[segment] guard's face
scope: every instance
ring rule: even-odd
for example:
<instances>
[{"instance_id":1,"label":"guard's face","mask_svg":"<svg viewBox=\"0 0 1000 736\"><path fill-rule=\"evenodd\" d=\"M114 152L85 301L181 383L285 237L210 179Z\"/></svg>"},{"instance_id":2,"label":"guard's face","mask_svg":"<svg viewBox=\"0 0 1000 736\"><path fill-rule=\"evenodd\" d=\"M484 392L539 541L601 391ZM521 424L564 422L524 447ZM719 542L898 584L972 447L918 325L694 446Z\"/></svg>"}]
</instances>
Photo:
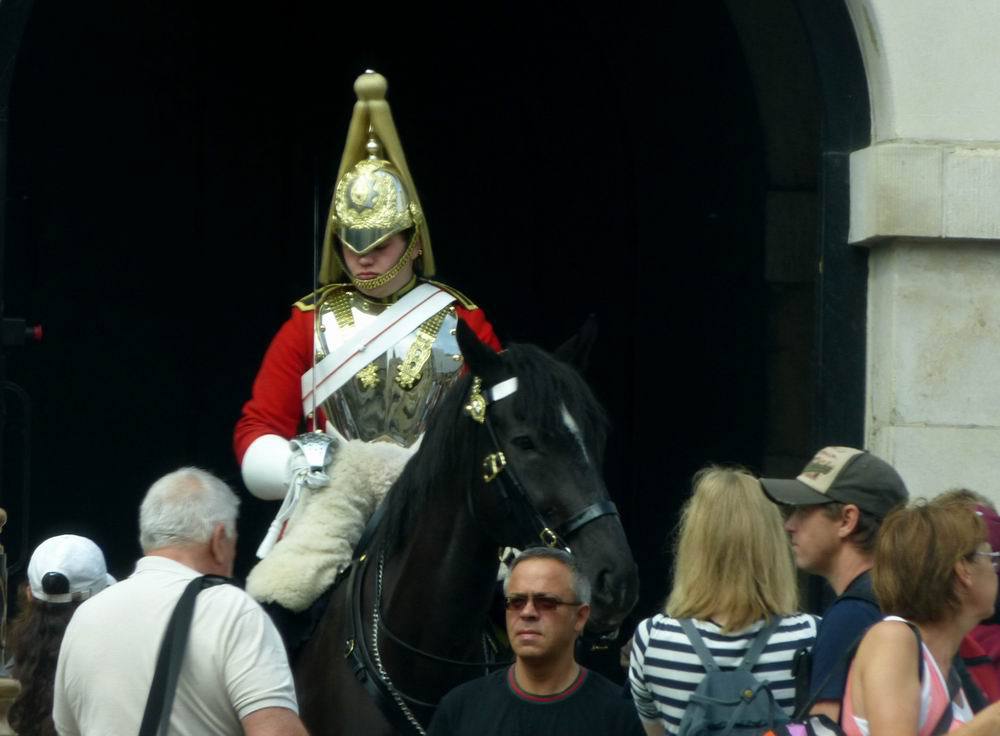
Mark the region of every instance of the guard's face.
<instances>
[{"instance_id":1,"label":"guard's face","mask_svg":"<svg viewBox=\"0 0 1000 736\"><path fill-rule=\"evenodd\" d=\"M376 278L395 266L406 250L407 242L402 234L397 233L364 255L359 255L346 246L341 246L345 265L354 279L365 280ZM413 275L413 265L410 261L389 284L370 290L360 289L369 296L378 297L389 296L409 282Z\"/></svg>"},{"instance_id":2,"label":"guard's face","mask_svg":"<svg viewBox=\"0 0 1000 736\"><path fill-rule=\"evenodd\" d=\"M508 605L506 616L507 633L513 650L519 659L554 660L572 653L575 641L584 628L590 612L590 605L578 604L570 585L571 577L569 569L560 561L549 559L530 559L517 565L510 577L507 592L508 601L513 600L517 605Z\"/></svg>"}]
</instances>

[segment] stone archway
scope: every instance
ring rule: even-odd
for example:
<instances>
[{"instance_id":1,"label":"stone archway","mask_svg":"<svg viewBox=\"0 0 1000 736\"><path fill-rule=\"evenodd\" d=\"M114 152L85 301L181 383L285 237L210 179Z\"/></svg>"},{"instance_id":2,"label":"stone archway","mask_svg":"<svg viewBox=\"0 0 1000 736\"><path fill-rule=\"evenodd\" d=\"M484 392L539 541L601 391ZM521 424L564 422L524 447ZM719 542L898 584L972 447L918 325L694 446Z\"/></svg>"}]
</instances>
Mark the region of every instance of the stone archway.
<instances>
[{"instance_id":1,"label":"stone archway","mask_svg":"<svg viewBox=\"0 0 1000 736\"><path fill-rule=\"evenodd\" d=\"M848 246L849 206L848 155L869 141L868 90L861 55L846 5L792 0L768 0L753 5L727 0L728 8L741 41L755 90L764 135L768 175L765 258L768 291L768 337L769 411L764 471L780 475L795 474L818 446L826 444L863 445L865 338L867 255Z\"/></svg>"}]
</instances>

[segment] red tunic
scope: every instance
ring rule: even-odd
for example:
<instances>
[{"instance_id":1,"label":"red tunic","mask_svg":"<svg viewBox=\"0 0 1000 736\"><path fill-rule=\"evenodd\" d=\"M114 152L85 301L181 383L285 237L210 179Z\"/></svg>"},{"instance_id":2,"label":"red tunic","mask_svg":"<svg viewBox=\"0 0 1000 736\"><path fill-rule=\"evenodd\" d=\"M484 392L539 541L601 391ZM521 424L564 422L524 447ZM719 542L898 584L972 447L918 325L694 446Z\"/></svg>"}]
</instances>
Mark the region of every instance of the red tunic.
<instances>
[{"instance_id":1,"label":"red tunic","mask_svg":"<svg viewBox=\"0 0 1000 736\"><path fill-rule=\"evenodd\" d=\"M314 332L314 313L293 306L290 319L281 327L268 348L253 385L252 396L244 405L241 416L235 427L233 441L237 461L241 464L248 447L262 435L273 434L289 439L298 434L302 417L301 400L301 376L313 366ZM475 333L481 341L496 350L500 350L500 343L481 309L468 309L456 303L456 313Z\"/></svg>"}]
</instances>

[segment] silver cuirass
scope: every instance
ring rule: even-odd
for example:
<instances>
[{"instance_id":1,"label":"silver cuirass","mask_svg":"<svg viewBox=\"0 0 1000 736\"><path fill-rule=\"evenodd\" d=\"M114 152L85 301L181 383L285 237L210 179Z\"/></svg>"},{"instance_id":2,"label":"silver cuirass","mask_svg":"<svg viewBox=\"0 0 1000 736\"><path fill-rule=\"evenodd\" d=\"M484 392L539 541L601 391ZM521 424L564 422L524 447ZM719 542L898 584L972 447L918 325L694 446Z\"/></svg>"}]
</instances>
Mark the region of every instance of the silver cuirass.
<instances>
[{"instance_id":1,"label":"silver cuirass","mask_svg":"<svg viewBox=\"0 0 1000 736\"><path fill-rule=\"evenodd\" d=\"M386 351L376 357L321 404L327 420L345 439L359 439L365 441L389 441L408 448L423 434L429 417L447 390L459 378L462 359L455 335L458 317L453 303L432 316ZM370 300L353 289L338 289L322 300L317 309L315 343L317 363L339 347L352 333L370 324L393 305Z\"/></svg>"}]
</instances>

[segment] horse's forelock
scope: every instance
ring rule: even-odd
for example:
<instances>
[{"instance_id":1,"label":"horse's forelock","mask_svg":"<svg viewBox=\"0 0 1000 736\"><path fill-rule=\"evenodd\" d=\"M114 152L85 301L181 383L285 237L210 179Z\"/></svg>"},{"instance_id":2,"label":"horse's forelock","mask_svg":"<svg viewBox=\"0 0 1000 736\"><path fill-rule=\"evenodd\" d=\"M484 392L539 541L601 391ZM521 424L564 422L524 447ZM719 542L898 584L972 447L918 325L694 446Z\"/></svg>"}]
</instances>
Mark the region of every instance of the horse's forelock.
<instances>
[{"instance_id":1,"label":"horse's forelock","mask_svg":"<svg viewBox=\"0 0 1000 736\"><path fill-rule=\"evenodd\" d=\"M518 378L518 390L514 395L513 411L519 418L543 432L555 436L570 433L563 416L564 410L573 418L589 450L598 454L602 452L607 429L606 415L587 384L573 367L530 345L514 345L505 353L505 363Z\"/></svg>"}]
</instances>

